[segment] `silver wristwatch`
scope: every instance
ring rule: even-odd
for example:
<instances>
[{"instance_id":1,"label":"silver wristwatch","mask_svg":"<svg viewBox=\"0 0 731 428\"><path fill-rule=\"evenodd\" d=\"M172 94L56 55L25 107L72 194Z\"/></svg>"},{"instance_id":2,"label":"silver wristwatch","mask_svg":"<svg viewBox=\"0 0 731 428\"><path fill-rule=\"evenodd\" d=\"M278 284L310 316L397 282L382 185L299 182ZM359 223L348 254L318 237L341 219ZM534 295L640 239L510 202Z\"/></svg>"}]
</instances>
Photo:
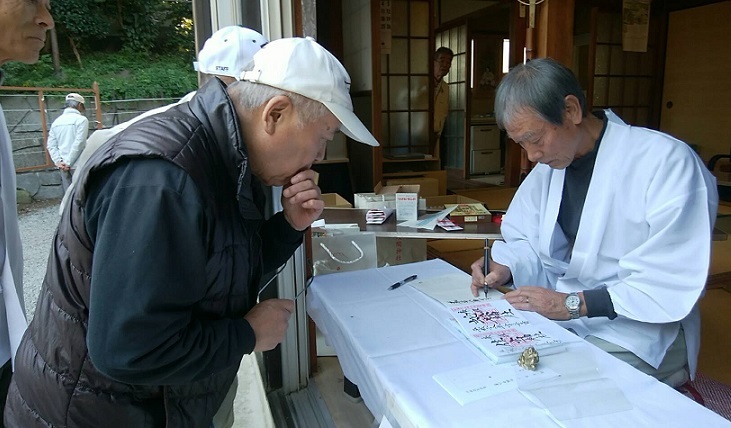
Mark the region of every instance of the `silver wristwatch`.
<instances>
[{"instance_id":1,"label":"silver wristwatch","mask_svg":"<svg viewBox=\"0 0 731 428\"><path fill-rule=\"evenodd\" d=\"M581 301L577 293L573 292L568 294L565 300L565 306L569 313L571 319L576 319L580 318L580 313Z\"/></svg>"}]
</instances>

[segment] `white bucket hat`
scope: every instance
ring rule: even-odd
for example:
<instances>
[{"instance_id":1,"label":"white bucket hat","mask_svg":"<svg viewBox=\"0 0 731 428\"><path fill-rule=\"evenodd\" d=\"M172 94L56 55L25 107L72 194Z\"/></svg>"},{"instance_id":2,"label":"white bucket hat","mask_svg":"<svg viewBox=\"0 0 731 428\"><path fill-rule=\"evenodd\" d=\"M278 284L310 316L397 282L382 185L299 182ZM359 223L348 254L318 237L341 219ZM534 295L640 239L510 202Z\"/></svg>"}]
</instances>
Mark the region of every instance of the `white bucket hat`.
<instances>
[{"instance_id":1,"label":"white bucket hat","mask_svg":"<svg viewBox=\"0 0 731 428\"><path fill-rule=\"evenodd\" d=\"M298 94L323 103L342 124L341 130L349 137L357 141L373 146L379 146L378 142L353 112L352 100L349 93L351 81L347 72L340 62L329 52L310 37L305 38L284 38L273 41L254 55L254 70L241 72L240 80L263 84Z\"/></svg>"},{"instance_id":2,"label":"white bucket hat","mask_svg":"<svg viewBox=\"0 0 731 428\"><path fill-rule=\"evenodd\" d=\"M214 33L205 43L198 55L198 61L194 63L194 69L202 73L216 75L220 75L238 78L240 74L251 61L255 53L268 43L267 39L259 33L248 28L237 26L227 26Z\"/></svg>"}]
</instances>

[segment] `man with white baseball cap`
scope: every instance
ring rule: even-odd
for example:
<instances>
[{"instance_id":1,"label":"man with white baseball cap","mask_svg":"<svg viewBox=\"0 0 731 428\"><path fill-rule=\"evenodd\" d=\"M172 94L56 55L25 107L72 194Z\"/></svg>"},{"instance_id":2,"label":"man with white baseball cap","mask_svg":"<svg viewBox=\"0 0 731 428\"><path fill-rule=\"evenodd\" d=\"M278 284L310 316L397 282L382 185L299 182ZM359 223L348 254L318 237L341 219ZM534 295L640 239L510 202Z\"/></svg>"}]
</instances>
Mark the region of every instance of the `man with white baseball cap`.
<instances>
[{"instance_id":1,"label":"man with white baseball cap","mask_svg":"<svg viewBox=\"0 0 731 428\"><path fill-rule=\"evenodd\" d=\"M198 61L193 63L195 70L206 75L214 75L229 84L237 79L240 74L251 61L255 53L265 46L269 42L264 36L257 32L248 28L237 26L228 26L217 31L206 41L198 56Z\"/></svg>"},{"instance_id":2,"label":"man with white baseball cap","mask_svg":"<svg viewBox=\"0 0 731 428\"><path fill-rule=\"evenodd\" d=\"M211 79L187 102L134 124L98 149L79 172L57 230L34 319L18 350L10 404L13 426L29 426L39 419L52 426L70 424L68 409L83 409L84 426L126 427L185 426L210 428L230 389L244 355L273 349L284 339L295 304L291 299L257 300L261 276L282 266L302 243L304 232L325 209L311 164L324 158L326 145L339 130L368 145L379 144L353 113L347 72L333 56L312 39L291 38L271 42L254 55L251 73L228 86L218 79ZM281 212L265 217L266 196L262 185L281 186Z\"/></svg>"},{"instance_id":3,"label":"man with white baseball cap","mask_svg":"<svg viewBox=\"0 0 731 428\"><path fill-rule=\"evenodd\" d=\"M89 122L85 115L85 100L79 93L69 93L65 98L65 108L63 112L52 124L48 134L47 149L51 158L59 170L64 191L70 186L73 172L76 168L76 162L83 149L87 139Z\"/></svg>"},{"instance_id":4,"label":"man with white baseball cap","mask_svg":"<svg viewBox=\"0 0 731 428\"><path fill-rule=\"evenodd\" d=\"M349 137L363 143L373 146L380 145L353 112L352 102L349 94L351 81L347 72L340 62L312 38L308 37L283 39L273 42L270 49L254 55L254 69L241 73L241 80L262 84L292 92L322 103L342 124L341 130Z\"/></svg>"}]
</instances>

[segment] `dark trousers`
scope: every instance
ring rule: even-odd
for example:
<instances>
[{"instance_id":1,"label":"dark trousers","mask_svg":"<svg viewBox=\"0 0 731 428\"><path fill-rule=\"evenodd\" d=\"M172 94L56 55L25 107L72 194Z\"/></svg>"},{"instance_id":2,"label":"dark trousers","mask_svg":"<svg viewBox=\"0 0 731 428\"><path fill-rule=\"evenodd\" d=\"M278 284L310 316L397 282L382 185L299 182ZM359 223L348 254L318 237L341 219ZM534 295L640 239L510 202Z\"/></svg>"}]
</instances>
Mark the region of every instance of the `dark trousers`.
<instances>
[{"instance_id":1,"label":"dark trousers","mask_svg":"<svg viewBox=\"0 0 731 428\"><path fill-rule=\"evenodd\" d=\"M10 359L0 369L0 428L4 428L4 410L8 391L12 376L12 364Z\"/></svg>"}]
</instances>

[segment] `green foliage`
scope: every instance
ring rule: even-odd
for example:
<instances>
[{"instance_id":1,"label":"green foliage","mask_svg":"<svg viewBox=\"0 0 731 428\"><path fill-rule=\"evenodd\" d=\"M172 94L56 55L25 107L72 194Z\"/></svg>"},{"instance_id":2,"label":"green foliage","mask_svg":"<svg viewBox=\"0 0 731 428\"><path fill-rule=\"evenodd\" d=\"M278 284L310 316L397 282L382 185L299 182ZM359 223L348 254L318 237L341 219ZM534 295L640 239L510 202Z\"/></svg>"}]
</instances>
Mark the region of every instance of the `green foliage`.
<instances>
[{"instance_id":1,"label":"green foliage","mask_svg":"<svg viewBox=\"0 0 731 428\"><path fill-rule=\"evenodd\" d=\"M52 12L58 33L63 36L70 36L76 38L96 38L105 37L109 36L110 22L109 18L103 13L103 1L89 0L67 0L54 2Z\"/></svg>"},{"instance_id":2,"label":"green foliage","mask_svg":"<svg viewBox=\"0 0 731 428\"><path fill-rule=\"evenodd\" d=\"M191 0L65 0L53 2L52 13L56 26L62 73L55 75L51 55L42 55L39 62L33 65L14 63L4 65L6 86L77 88L90 88L97 80L103 100L160 97L179 97L197 87L197 76L192 67L195 56ZM84 68L80 67L72 48L72 42L76 47Z\"/></svg>"},{"instance_id":3,"label":"green foliage","mask_svg":"<svg viewBox=\"0 0 731 428\"><path fill-rule=\"evenodd\" d=\"M43 55L37 64L8 63L3 68L5 72L5 86L21 86L73 88L91 88L94 81L98 82L102 100L165 97L179 97L197 88L197 75L192 66L193 57L192 53L160 55L137 53L127 50L117 53L103 53L87 54L84 63L84 68L79 68L75 61L69 60L62 65L62 76L54 76L51 55Z\"/></svg>"},{"instance_id":4,"label":"green foliage","mask_svg":"<svg viewBox=\"0 0 731 428\"><path fill-rule=\"evenodd\" d=\"M67 52L71 49L68 40L72 39L80 51L99 50L115 50L126 49L138 52L163 53L174 51L193 45L193 32L186 28L186 23L192 20L192 2L188 0L165 0L161 1L139 0L66 0L53 3L52 13L56 23L60 49Z\"/></svg>"}]
</instances>

